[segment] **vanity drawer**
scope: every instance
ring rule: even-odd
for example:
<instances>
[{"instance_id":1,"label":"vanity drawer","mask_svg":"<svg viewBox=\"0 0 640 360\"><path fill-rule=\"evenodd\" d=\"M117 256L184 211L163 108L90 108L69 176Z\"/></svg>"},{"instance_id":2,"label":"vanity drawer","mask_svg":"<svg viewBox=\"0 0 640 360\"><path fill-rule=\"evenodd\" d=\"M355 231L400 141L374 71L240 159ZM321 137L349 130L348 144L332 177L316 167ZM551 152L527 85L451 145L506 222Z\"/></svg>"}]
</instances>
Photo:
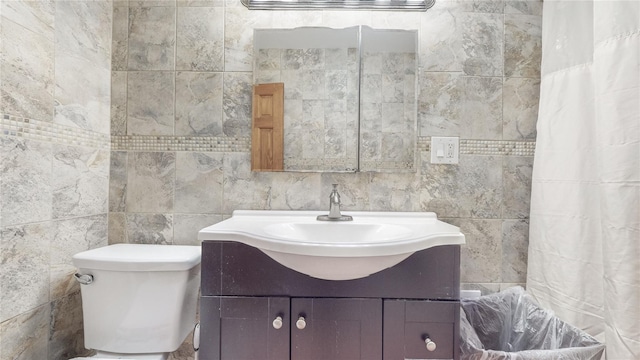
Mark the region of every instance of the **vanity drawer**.
<instances>
[{"instance_id":1,"label":"vanity drawer","mask_svg":"<svg viewBox=\"0 0 640 360\"><path fill-rule=\"evenodd\" d=\"M459 338L458 323L454 320L459 318L459 302L424 301L402 300L385 300L384 305L384 313L383 338L384 360L425 359L459 359ZM430 347L436 348L427 349L427 339L431 341Z\"/></svg>"}]
</instances>

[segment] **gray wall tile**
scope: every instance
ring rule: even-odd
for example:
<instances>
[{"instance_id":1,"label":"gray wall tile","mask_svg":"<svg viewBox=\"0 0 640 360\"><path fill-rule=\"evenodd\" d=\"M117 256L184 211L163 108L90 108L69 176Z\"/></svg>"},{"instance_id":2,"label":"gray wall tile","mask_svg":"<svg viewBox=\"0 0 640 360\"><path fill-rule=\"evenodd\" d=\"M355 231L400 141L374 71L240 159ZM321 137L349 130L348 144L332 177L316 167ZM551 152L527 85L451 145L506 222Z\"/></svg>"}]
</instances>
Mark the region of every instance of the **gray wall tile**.
<instances>
[{"instance_id":1,"label":"gray wall tile","mask_svg":"<svg viewBox=\"0 0 640 360\"><path fill-rule=\"evenodd\" d=\"M42 1L5 1L0 5L1 11L3 17L18 25L31 30L35 33L40 34L45 37L50 41L54 41L55 6L55 1L51 0L44 0Z\"/></svg>"},{"instance_id":2,"label":"gray wall tile","mask_svg":"<svg viewBox=\"0 0 640 360\"><path fill-rule=\"evenodd\" d=\"M77 253L91 249L107 245L108 240L107 235L108 227L106 214L89 216L65 220L54 221L52 224L52 234L50 256L48 262L50 265L50 294L51 300L60 299L73 293L80 291L79 285L73 276L77 269L72 262L72 256Z\"/></svg>"},{"instance_id":3,"label":"gray wall tile","mask_svg":"<svg viewBox=\"0 0 640 360\"><path fill-rule=\"evenodd\" d=\"M196 72L176 72L175 129L175 135L200 136L223 136L222 127L223 78L223 73Z\"/></svg>"},{"instance_id":4,"label":"gray wall tile","mask_svg":"<svg viewBox=\"0 0 640 360\"><path fill-rule=\"evenodd\" d=\"M224 70L224 8L220 7L179 7L177 13L177 30L176 69L181 70L206 71L220 71Z\"/></svg>"},{"instance_id":5,"label":"gray wall tile","mask_svg":"<svg viewBox=\"0 0 640 360\"><path fill-rule=\"evenodd\" d=\"M485 76L503 76L503 53L504 43L503 14L477 13L463 13L461 17L463 22L462 33L462 47L465 51L462 55L464 72L468 75Z\"/></svg>"},{"instance_id":6,"label":"gray wall tile","mask_svg":"<svg viewBox=\"0 0 640 360\"><path fill-rule=\"evenodd\" d=\"M174 234L173 243L177 245L191 245L198 246L202 243L197 238L199 230L223 220L222 215L204 214L177 214L177 213L173 215L173 222L174 220L173 228Z\"/></svg>"},{"instance_id":7,"label":"gray wall tile","mask_svg":"<svg viewBox=\"0 0 640 360\"><path fill-rule=\"evenodd\" d=\"M2 177L0 188L0 268L0 359L49 359L70 358L88 353L83 349L78 287L71 276L75 269L71 264L71 254L107 243L107 208L109 153L108 149L111 69L112 7L111 2L79 1L56 2L45 1L1 1L0 40L2 56L0 60L0 112L5 122L17 123L20 129L8 127L0 136L0 170ZM52 221L54 217L72 219Z\"/></svg>"},{"instance_id":8,"label":"gray wall tile","mask_svg":"<svg viewBox=\"0 0 640 360\"><path fill-rule=\"evenodd\" d=\"M127 57L129 70L175 70L176 12L175 8L162 6L163 7L129 7L129 22L128 55ZM144 4L144 6L154 6L151 4ZM171 3L175 4L175 0Z\"/></svg>"},{"instance_id":9,"label":"gray wall tile","mask_svg":"<svg viewBox=\"0 0 640 360\"><path fill-rule=\"evenodd\" d=\"M129 6L132 7L174 7L178 4L177 3L178 0L129 0Z\"/></svg>"},{"instance_id":10,"label":"gray wall tile","mask_svg":"<svg viewBox=\"0 0 640 360\"><path fill-rule=\"evenodd\" d=\"M50 317L51 311L48 304L27 311L0 324L0 331L1 351L0 356L4 359L48 359L48 345Z\"/></svg>"},{"instance_id":11,"label":"gray wall tile","mask_svg":"<svg viewBox=\"0 0 640 360\"><path fill-rule=\"evenodd\" d=\"M354 174L344 173L321 173L320 195L316 196L315 192L310 194L311 197L317 197L319 202L317 208L325 210L329 210L329 198L332 188L332 184L339 184L339 190L341 197L341 208L348 210L366 210L370 209L369 197L371 180L372 173L363 172Z\"/></svg>"},{"instance_id":12,"label":"gray wall tile","mask_svg":"<svg viewBox=\"0 0 640 360\"><path fill-rule=\"evenodd\" d=\"M6 20L5 18L0 29L2 56L0 60L0 93L2 100L0 112L7 114L11 114L44 121L53 121L54 61L53 29L40 23L30 24L29 29ZM43 33L34 32L31 27L35 30L45 30ZM24 43L29 44L28 51L25 51Z\"/></svg>"},{"instance_id":13,"label":"gray wall tile","mask_svg":"<svg viewBox=\"0 0 640 360\"><path fill-rule=\"evenodd\" d=\"M226 153L224 159L224 187L223 191L224 197L224 213L229 214L236 209L271 209L271 174L251 172L250 167L250 154L246 153Z\"/></svg>"},{"instance_id":14,"label":"gray wall tile","mask_svg":"<svg viewBox=\"0 0 640 360\"><path fill-rule=\"evenodd\" d=\"M252 86L252 78L251 73L233 72L225 72L223 80L223 131L226 136L249 136L250 132L251 116Z\"/></svg>"},{"instance_id":15,"label":"gray wall tile","mask_svg":"<svg viewBox=\"0 0 640 360\"><path fill-rule=\"evenodd\" d=\"M461 247L461 281L465 283L498 283L501 281L502 269L502 246L501 242L502 220L468 219L452 219L450 222L460 227L463 234L465 234L466 244Z\"/></svg>"},{"instance_id":16,"label":"gray wall tile","mask_svg":"<svg viewBox=\"0 0 640 360\"><path fill-rule=\"evenodd\" d=\"M420 96L418 102L418 128L420 136L459 136L461 131L461 118L464 107L464 101L466 94L463 84L463 78L462 73L434 72L424 72L419 82L420 90Z\"/></svg>"},{"instance_id":17,"label":"gray wall tile","mask_svg":"<svg viewBox=\"0 0 640 360\"><path fill-rule=\"evenodd\" d=\"M126 208L127 180L128 180L127 165L127 153L123 151L113 151L112 150L110 160L109 191L109 212L124 212Z\"/></svg>"},{"instance_id":18,"label":"gray wall tile","mask_svg":"<svg viewBox=\"0 0 640 360\"><path fill-rule=\"evenodd\" d=\"M483 13L499 13L499 14L503 12L503 5L505 0L469 0L467 1L462 1L460 6L462 10L470 12Z\"/></svg>"},{"instance_id":19,"label":"gray wall tile","mask_svg":"<svg viewBox=\"0 0 640 360\"><path fill-rule=\"evenodd\" d=\"M471 77L465 76L461 79L464 92L460 123L460 136L464 138L473 139L502 139L502 128L503 86L501 77Z\"/></svg>"},{"instance_id":20,"label":"gray wall tile","mask_svg":"<svg viewBox=\"0 0 640 360\"><path fill-rule=\"evenodd\" d=\"M147 212L152 213L169 212L173 211L174 205L175 180L176 166L176 156L174 152L132 152L128 154L127 171L126 212Z\"/></svg>"},{"instance_id":21,"label":"gray wall tile","mask_svg":"<svg viewBox=\"0 0 640 360\"><path fill-rule=\"evenodd\" d=\"M520 14L535 15L542 16L543 0L505 0L505 6L504 10L505 14L514 14L512 13Z\"/></svg>"},{"instance_id":22,"label":"gray wall tile","mask_svg":"<svg viewBox=\"0 0 640 360\"><path fill-rule=\"evenodd\" d=\"M417 192L417 184L416 180L417 174L406 175L401 173L396 174L392 173L373 173L371 176L371 182L369 186L370 207L372 211L419 211L419 203L415 201Z\"/></svg>"},{"instance_id":23,"label":"gray wall tile","mask_svg":"<svg viewBox=\"0 0 640 360\"><path fill-rule=\"evenodd\" d=\"M47 222L1 228L0 236L0 285L3 291L0 295L0 322L4 321L47 303L49 299L49 268L50 246L52 237L51 224Z\"/></svg>"},{"instance_id":24,"label":"gray wall tile","mask_svg":"<svg viewBox=\"0 0 640 360\"><path fill-rule=\"evenodd\" d=\"M127 79L128 73L125 71L111 71L111 78L111 135L127 135Z\"/></svg>"},{"instance_id":25,"label":"gray wall tile","mask_svg":"<svg viewBox=\"0 0 640 360\"><path fill-rule=\"evenodd\" d=\"M112 71L123 71L128 70L128 42L129 20L129 6L115 6L114 2L112 25L112 35L111 66Z\"/></svg>"},{"instance_id":26,"label":"gray wall tile","mask_svg":"<svg viewBox=\"0 0 640 360\"><path fill-rule=\"evenodd\" d=\"M529 157L514 157L504 157L503 168L504 202L503 207L503 218L508 219L524 219L529 217L533 162L533 158Z\"/></svg>"},{"instance_id":27,"label":"gray wall tile","mask_svg":"<svg viewBox=\"0 0 640 360\"><path fill-rule=\"evenodd\" d=\"M253 29L260 28L267 28L271 27L273 12L261 12L251 11L242 6L225 6L225 13L224 44L224 59L225 63L224 68L225 71L252 71L253 57Z\"/></svg>"},{"instance_id":28,"label":"gray wall tile","mask_svg":"<svg viewBox=\"0 0 640 360\"><path fill-rule=\"evenodd\" d=\"M0 168L2 175L2 181L0 185L0 194L2 198L1 209L1 220L3 226L40 221L52 220L52 188L51 184L52 170L52 144L7 137L0 138L2 155L0 159Z\"/></svg>"},{"instance_id":29,"label":"gray wall tile","mask_svg":"<svg viewBox=\"0 0 640 360\"><path fill-rule=\"evenodd\" d=\"M319 174L305 173L279 173L269 177L271 178L270 191L270 205L272 209L297 210L314 210L320 208L320 197L318 196L320 189L320 183L321 179Z\"/></svg>"},{"instance_id":30,"label":"gray wall tile","mask_svg":"<svg viewBox=\"0 0 640 360\"><path fill-rule=\"evenodd\" d=\"M502 165L502 156L464 156L460 158L460 163L458 167L438 164L430 164L427 153L422 163L422 175L420 193L421 209L435 212L442 217L499 219L502 215L503 192Z\"/></svg>"},{"instance_id":31,"label":"gray wall tile","mask_svg":"<svg viewBox=\"0 0 640 360\"><path fill-rule=\"evenodd\" d=\"M136 71L128 73L127 82L127 135L174 135L174 112L175 78L174 74L170 72L149 72Z\"/></svg>"},{"instance_id":32,"label":"gray wall tile","mask_svg":"<svg viewBox=\"0 0 640 360\"><path fill-rule=\"evenodd\" d=\"M504 220L502 227L502 263L501 267L502 271L501 278L501 282L506 283L526 283L526 281L529 224L528 220Z\"/></svg>"},{"instance_id":33,"label":"gray wall tile","mask_svg":"<svg viewBox=\"0 0 640 360\"><path fill-rule=\"evenodd\" d=\"M112 7L106 2L56 2L56 9L55 88L55 122L64 125L109 134L110 84L111 70L110 65L111 53L111 27ZM75 75L79 73L83 74L81 79ZM87 82L93 86L86 86Z\"/></svg>"},{"instance_id":34,"label":"gray wall tile","mask_svg":"<svg viewBox=\"0 0 640 360\"><path fill-rule=\"evenodd\" d=\"M460 72L463 70L462 55L462 19L458 8L442 8L433 8L426 12L425 16L421 17L420 32L420 50L419 57L421 68L427 71L437 71Z\"/></svg>"},{"instance_id":35,"label":"gray wall tile","mask_svg":"<svg viewBox=\"0 0 640 360\"><path fill-rule=\"evenodd\" d=\"M541 32L542 20L540 16L534 15L505 14L505 22L504 27L505 37L504 70L505 76L512 77L527 77L540 78L540 69L542 46Z\"/></svg>"},{"instance_id":36,"label":"gray wall tile","mask_svg":"<svg viewBox=\"0 0 640 360\"><path fill-rule=\"evenodd\" d=\"M505 78L503 88L503 139L508 140L536 140L536 127L538 114L540 90L540 80L533 78Z\"/></svg>"},{"instance_id":37,"label":"gray wall tile","mask_svg":"<svg viewBox=\"0 0 640 360\"><path fill-rule=\"evenodd\" d=\"M173 244L173 214L130 213L126 213L126 237L129 243L170 245Z\"/></svg>"},{"instance_id":38,"label":"gray wall tile","mask_svg":"<svg viewBox=\"0 0 640 360\"><path fill-rule=\"evenodd\" d=\"M176 169L175 202L174 211L181 213L221 213L223 206L223 155L218 153L204 153L178 152L176 158Z\"/></svg>"},{"instance_id":39,"label":"gray wall tile","mask_svg":"<svg viewBox=\"0 0 640 360\"><path fill-rule=\"evenodd\" d=\"M107 212L109 180L109 152L105 150L99 150L88 148L71 146L55 145L53 149L53 166L51 188L52 186L53 203L52 218L57 219Z\"/></svg>"},{"instance_id":40,"label":"gray wall tile","mask_svg":"<svg viewBox=\"0 0 640 360\"><path fill-rule=\"evenodd\" d=\"M111 245L121 243L129 243L126 220L126 212L110 212L108 215L108 244Z\"/></svg>"},{"instance_id":41,"label":"gray wall tile","mask_svg":"<svg viewBox=\"0 0 640 360\"><path fill-rule=\"evenodd\" d=\"M52 302L51 311L51 318L49 344L48 343L49 359L69 359L79 355L89 356L91 351L84 347L84 339L82 305L80 290L76 292Z\"/></svg>"}]
</instances>

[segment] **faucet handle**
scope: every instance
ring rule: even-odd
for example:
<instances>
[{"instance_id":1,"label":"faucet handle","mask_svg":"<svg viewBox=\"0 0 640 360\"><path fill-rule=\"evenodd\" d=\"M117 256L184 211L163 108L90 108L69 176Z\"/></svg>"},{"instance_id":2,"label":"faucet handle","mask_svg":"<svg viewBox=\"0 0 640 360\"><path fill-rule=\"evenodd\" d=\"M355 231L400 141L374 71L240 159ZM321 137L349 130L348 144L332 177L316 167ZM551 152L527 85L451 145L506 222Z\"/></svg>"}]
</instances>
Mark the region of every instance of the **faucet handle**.
<instances>
[{"instance_id":1,"label":"faucet handle","mask_svg":"<svg viewBox=\"0 0 640 360\"><path fill-rule=\"evenodd\" d=\"M337 191L338 184L336 183L337 184L332 184L333 188L333 191Z\"/></svg>"}]
</instances>

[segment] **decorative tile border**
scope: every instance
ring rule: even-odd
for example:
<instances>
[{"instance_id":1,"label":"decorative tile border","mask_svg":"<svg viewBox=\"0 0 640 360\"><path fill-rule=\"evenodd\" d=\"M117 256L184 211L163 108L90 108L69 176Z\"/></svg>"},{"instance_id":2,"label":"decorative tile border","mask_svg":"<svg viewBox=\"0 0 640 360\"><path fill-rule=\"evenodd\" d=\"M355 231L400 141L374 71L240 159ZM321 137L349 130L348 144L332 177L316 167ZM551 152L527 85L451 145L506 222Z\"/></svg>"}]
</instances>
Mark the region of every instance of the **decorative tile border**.
<instances>
[{"instance_id":1,"label":"decorative tile border","mask_svg":"<svg viewBox=\"0 0 640 360\"><path fill-rule=\"evenodd\" d=\"M31 140L55 143L76 146L81 146L118 151L186 151L209 152L250 152L250 137L201 137L159 136L141 136L137 135L121 136L112 136L82 129L65 126L53 123L3 114L0 118L0 134L7 136L13 136Z\"/></svg>"},{"instance_id":2,"label":"decorative tile border","mask_svg":"<svg viewBox=\"0 0 640 360\"><path fill-rule=\"evenodd\" d=\"M474 140L460 139L460 155L495 155L518 156L534 156L536 143L535 141L519 141L497 140ZM417 142L418 151L430 152L430 137L418 137Z\"/></svg>"},{"instance_id":3,"label":"decorative tile border","mask_svg":"<svg viewBox=\"0 0 640 360\"><path fill-rule=\"evenodd\" d=\"M74 128L49 122L41 121L3 114L0 118L0 130L2 135L20 137L30 140L49 142L67 145L89 147L103 149L109 149L111 144L110 135L98 133L78 128Z\"/></svg>"},{"instance_id":4,"label":"decorative tile border","mask_svg":"<svg viewBox=\"0 0 640 360\"><path fill-rule=\"evenodd\" d=\"M185 151L208 152L250 152L251 142L250 137L200 136L151 136L135 135L111 136L82 129L69 127L53 123L24 118L10 115L1 115L0 120L0 130L3 135L20 137L31 140L50 142L68 145L81 146L119 151ZM474 140L460 139L460 155L495 155L518 156L534 156L536 142L532 141L481 140ZM417 151L430 152L430 137L417 137ZM401 168L407 167L403 164Z\"/></svg>"},{"instance_id":5,"label":"decorative tile border","mask_svg":"<svg viewBox=\"0 0 640 360\"><path fill-rule=\"evenodd\" d=\"M251 141L249 137L226 137L222 136L218 137L194 136L154 136L127 135L123 136L111 136L111 149L115 151L119 150L124 151L185 151L208 152L250 152Z\"/></svg>"},{"instance_id":6,"label":"decorative tile border","mask_svg":"<svg viewBox=\"0 0 640 360\"><path fill-rule=\"evenodd\" d=\"M487 155L499 155L522 156L534 156L536 143L533 141L503 141L497 140L461 140L460 149L460 154Z\"/></svg>"}]
</instances>

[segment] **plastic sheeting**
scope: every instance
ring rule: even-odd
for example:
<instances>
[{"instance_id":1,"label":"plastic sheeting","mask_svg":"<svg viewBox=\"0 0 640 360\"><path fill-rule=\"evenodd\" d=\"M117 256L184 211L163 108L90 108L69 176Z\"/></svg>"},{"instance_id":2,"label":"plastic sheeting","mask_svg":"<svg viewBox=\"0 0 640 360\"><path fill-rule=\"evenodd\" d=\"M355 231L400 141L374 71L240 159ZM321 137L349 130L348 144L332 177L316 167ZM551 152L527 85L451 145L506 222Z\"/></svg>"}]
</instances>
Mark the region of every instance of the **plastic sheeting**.
<instances>
[{"instance_id":1,"label":"plastic sheeting","mask_svg":"<svg viewBox=\"0 0 640 360\"><path fill-rule=\"evenodd\" d=\"M502 292L470 300L462 300L461 322L460 326L461 336L461 359L467 360L600 360L605 346L586 333L560 320L551 312L540 307L522 287L514 287Z\"/></svg>"}]
</instances>

